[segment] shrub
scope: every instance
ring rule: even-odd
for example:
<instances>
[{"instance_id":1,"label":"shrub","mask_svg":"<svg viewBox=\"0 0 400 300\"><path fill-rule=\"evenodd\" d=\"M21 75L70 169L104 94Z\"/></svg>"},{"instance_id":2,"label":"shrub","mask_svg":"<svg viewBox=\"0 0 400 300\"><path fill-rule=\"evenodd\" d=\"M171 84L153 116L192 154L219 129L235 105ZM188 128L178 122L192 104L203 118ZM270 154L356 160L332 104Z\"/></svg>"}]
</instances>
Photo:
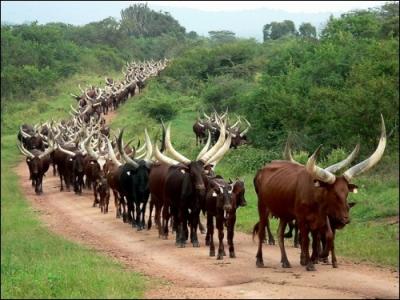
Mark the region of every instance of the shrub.
<instances>
[{"instance_id":1,"label":"shrub","mask_svg":"<svg viewBox=\"0 0 400 300\"><path fill-rule=\"evenodd\" d=\"M152 118L158 121L162 120L164 121L168 121L175 117L177 114L178 110L171 103L171 102L166 99L157 99L151 98L153 99L148 99L147 103L144 104L146 105L141 106L141 110Z\"/></svg>"}]
</instances>

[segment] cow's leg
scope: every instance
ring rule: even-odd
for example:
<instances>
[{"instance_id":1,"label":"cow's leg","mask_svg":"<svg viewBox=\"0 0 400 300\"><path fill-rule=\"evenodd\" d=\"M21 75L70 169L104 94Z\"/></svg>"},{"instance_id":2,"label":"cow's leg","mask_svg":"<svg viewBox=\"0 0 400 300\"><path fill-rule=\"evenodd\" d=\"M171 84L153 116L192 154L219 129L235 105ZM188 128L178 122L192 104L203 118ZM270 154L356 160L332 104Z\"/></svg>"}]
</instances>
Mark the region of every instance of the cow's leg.
<instances>
[{"instance_id":1,"label":"cow's leg","mask_svg":"<svg viewBox=\"0 0 400 300\"><path fill-rule=\"evenodd\" d=\"M223 240L224 236L224 222L223 215L219 215L219 213L216 217L216 227L218 231L218 235L219 243L218 251L217 260L222 260L224 255L225 255Z\"/></svg>"},{"instance_id":2,"label":"cow's leg","mask_svg":"<svg viewBox=\"0 0 400 300\"><path fill-rule=\"evenodd\" d=\"M290 268L291 266L288 260L285 249L284 244L284 231L286 226L286 222L281 219L280 220L278 230L278 241L281 253L281 259L282 267L285 268Z\"/></svg>"},{"instance_id":3,"label":"cow's leg","mask_svg":"<svg viewBox=\"0 0 400 300\"><path fill-rule=\"evenodd\" d=\"M171 217L170 205L166 204L170 202L167 202L163 205L162 210L162 216L163 222L161 230L162 230L162 238L164 239L168 239L169 230L168 227L169 220ZM174 221L175 223L175 220Z\"/></svg>"},{"instance_id":4,"label":"cow's leg","mask_svg":"<svg viewBox=\"0 0 400 300\"><path fill-rule=\"evenodd\" d=\"M152 222L151 217L152 219L152 213L154 206L153 197L150 197L149 210L149 214L147 226L147 229L150 230L152 226Z\"/></svg>"},{"instance_id":5,"label":"cow's leg","mask_svg":"<svg viewBox=\"0 0 400 300\"><path fill-rule=\"evenodd\" d=\"M60 170L58 171L59 175L61 187L60 185L60 191L63 191L64 190L63 183L63 176L61 171Z\"/></svg>"},{"instance_id":6,"label":"cow's leg","mask_svg":"<svg viewBox=\"0 0 400 300\"><path fill-rule=\"evenodd\" d=\"M337 268L338 266L336 257L334 247L335 231L335 229L333 229L332 232L333 235L332 240L331 252L332 258L332 266L333 268Z\"/></svg>"},{"instance_id":7,"label":"cow's leg","mask_svg":"<svg viewBox=\"0 0 400 300\"><path fill-rule=\"evenodd\" d=\"M213 217L214 218L211 214L207 213L207 233L209 236L209 244L210 248L209 253L210 256L215 256L215 249L213 237L214 231Z\"/></svg>"},{"instance_id":8,"label":"cow's leg","mask_svg":"<svg viewBox=\"0 0 400 300\"><path fill-rule=\"evenodd\" d=\"M119 202L118 195L117 191L113 190L114 200L115 207L116 213L116 218L120 218L121 216L121 214Z\"/></svg>"},{"instance_id":9,"label":"cow's leg","mask_svg":"<svg viewBox=\"0 0 400 300\"><path fill-rule=\"evenodd\" d=\"M258 208L260 220L255 226L253 230L253 235L256 231L258 225L258 233L259 241L258 250L256 256L256 266L259 267L264 267L263 257L262 252L262 245L265 238L265 229L267 221L267 213L266 208L259 199L258 202Z\"/></svg>"},{"instance_id":10,"label":"cow's leg","mask_svg":"<svg viewBox=\"0 0 400 300\"><path fill-rule=\"evenodd\" d=\"M125 201L125 197L123 195L119 195L119 205L122 206L122 213L123 221L124 223L129 222L128 216L126 210Z\"/></svg>"},{"instance_id":11,"label":"cow's leg","mask_svg":"<svg viewBox=\"0 0 400 300\"><path fill-rule=\"evenodd\" d=\"M140 219L141 219L141 210L140 203L137 199L135 202L136 210L135 222L137 227L137 230L140 231L142 230Z\"/></svg>"},{"instance_id":12,"label":"cow's leg","mask_svg":"<svg viewBox=\"0 0 400 300\"><path fill-rule=\"evenodd\" d=\"M320 249L321 240L320 239L320 233L317 231L312 231L312 251L311 258L310 258L313 263L314 264L318 264L318 259L321 254Z\"/></svg>"},{"instance_id":13,"label":"cow's leg","mask_svg":"<svg viewBox=\"0 0 400 300\"><path fill-rule=\"evenodd\" d=\"M227 242L228 240L230 258L236 258L235 253L233 240L234 234L234 228L236 220L236 215L234 212L233 215L229 220L228 218L227 235Z\"/></svg>"},{"instance_id":14,"label":"cow's leg","mask_svg":"<svg viewBox=\"0 0 400 300\"><path fill-rule=\"evenodd\" d=\"M143 230L145 227L145 213L147 205L148 199L145 199L145 200L142 205L141 212L141 226Z\"/></svg>"},{"instance_id":15,"label":"cow's leg","mask_svg":"<svg viewBox=\"0 0 400 300\"><path fill-rule=\"evenodd\" d=\"M301 221L298 225L300 231L301 237L301 247L300 264L304 266L306 266L307 271L315 271L315 268L313 263L310 258L309 251L309 231L307 227L307 225L302 222Z\"/></svg>"},{"instance_id":16,"label":"cow's leg","mask_svg":"<svg viewBox=\"0 0 400 300\"><path fill-rule=\"evenodd\" d=\"M191 233L190 231L191 242L194 248L195 247L200 247L197 234L197 229L199 221L199 211L192 211L192 215L190 219L190 227Z\"/></svg>"},{"instance_id":17,"label":"cow's leg","mask_svg":"<svg viewBox=\"0 0 400 300\"><path fill-rule=\"evenodd\" d=\"M268 244L271 245L275 245L275 241L271 232L270 227L269 217L267 214L266 225L268 236Z\"/></svg>"},{"instance_id":18,"label":"cow's leg","mask_svg":"<svg viewBox=\"0 0 400 300\"><path fill-rule=\"evenodd\" d=\"M109 200L110 196L109 192L107 192L107 195L105 197L105 213L108 213Z\"/></svg>"}]
</instances>

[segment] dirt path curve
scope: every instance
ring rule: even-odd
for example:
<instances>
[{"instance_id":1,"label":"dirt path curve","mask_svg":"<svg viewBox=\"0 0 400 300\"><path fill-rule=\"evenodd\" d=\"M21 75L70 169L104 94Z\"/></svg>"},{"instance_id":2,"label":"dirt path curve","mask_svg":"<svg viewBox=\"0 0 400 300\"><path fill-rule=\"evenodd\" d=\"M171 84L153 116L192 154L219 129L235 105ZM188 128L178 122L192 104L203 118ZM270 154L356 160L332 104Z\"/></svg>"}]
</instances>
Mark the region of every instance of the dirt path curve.
<instances>
[{"instance_id":1,"label":"dirt path curve","mask_svg":"<svg viewBox=\"0 0 400 300\"><path fill-rule=\"evenodd\" d=\"M71 192L59 192L59 178L52 175L52 171L47 173L43 185L44 195L36 196L29 182L26 163L22 161L15 170L19 176L19 183L25 195L46 225L54 232L67 238L90 246L121 261L126 265L153 277L165 279L171 283L148 291L146 298L356 298L399 298L399 281L398 272L366 265L346 262L339 257L339 269L334 269L329 265L317 265L317 272L307 272L299 263L299 250L288 246L287 250L292 269L281 269L280 264L280 254L278 246L264 246L264 257L266 268L260 269L255 267L255 255L258 247L249 234L235 233L235 245L237 258L232 259L225 257L223 261L217 261L215 257L208 257L208 249L204 244L204 235L200 235L201 248L193 248L189 243L185 249L176 249L173 236L168 240L159 239L156 229L138 232L115 217L115 211L112 195L108 215L101 214L99 208L92 208L93 194L86 190L80 197ZM113 118L110 114L107 119Z\"/></svg>"}]
</instances>

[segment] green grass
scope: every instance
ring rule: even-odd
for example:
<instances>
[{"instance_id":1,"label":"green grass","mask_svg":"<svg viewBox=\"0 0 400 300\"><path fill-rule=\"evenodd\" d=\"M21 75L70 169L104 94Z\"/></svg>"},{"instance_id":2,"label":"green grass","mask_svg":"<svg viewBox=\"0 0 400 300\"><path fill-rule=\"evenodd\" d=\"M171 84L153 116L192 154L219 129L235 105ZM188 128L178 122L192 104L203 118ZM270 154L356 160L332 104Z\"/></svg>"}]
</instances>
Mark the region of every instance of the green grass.
<instances>
[{"instance_id":1,"label":"green grass","mask_svg":"<svg viewBox=\"0 0 400 300\"><path fill-rule=\"evenodd\" d=\"M351 223L343 229L337 232L336 243L337 255L350 258L355 261L367 261L378 264L397 267L399 262L398 224L390 225L385 222L385 218L399 215L399 198L398 153L386 153L378 165L366 173L354 179L353 182L359 186L359 194L350 194L348 200L357 202L356 206L351 209ZM136 136L143 137L143 131L146 126L153 136L160 133L161 126L151 117L143 115L140 108L149 99L156 97L165 98L167 102L172 99L177 102L178 112L177 116L172 120L171 133L172 144L179 151L190 159L195 159L201 148L195 146L195 136L192 130L192 126L197 116L197 111L202 108L201 99L194 97L188 97L175 92L166 91L158 84L154 82L149 84L143 94L134 101L126 103L113 124L114 128L128 125L126 135L130 138ZM272 159L281 159L281 153L254 148L250 146L243 146L238 149L229 151L216 168L217 173L227 179L239 177L245 181L247 206L238 210L237 229L244 232L250 233L258 220L257 199L253 185L253 179L257 170ZM272 233L276 233L277 227L277 220L271 220Z\"/></svg>"},{"instance_id":2,"label":"green grass","mask_svg":"<svg viewBox=\"0 0 400 300\"><path fill-rule=\"evenodd\" d=\"M18 126L24 122L32 123L53 118L67 117L68 105L74 101L68 96L69 92L77 88L77 83L87 82L97 84L98 77L88 76L77 76L61 84L57 88L64 90L59 97L55 96L33 102L7 104L8 111L3 116L1 143L1 272L1 298L142 298L144 292L149 286L149 278L137 273L125 269L121 263L99 254L91 249L70 242L49 232L38 219L36 214L27 203L19 188L17 178L13 168L22 158L15 145ZM40 105L47 104L49 105L39 114Z\"/></svg>"}]
</instances>

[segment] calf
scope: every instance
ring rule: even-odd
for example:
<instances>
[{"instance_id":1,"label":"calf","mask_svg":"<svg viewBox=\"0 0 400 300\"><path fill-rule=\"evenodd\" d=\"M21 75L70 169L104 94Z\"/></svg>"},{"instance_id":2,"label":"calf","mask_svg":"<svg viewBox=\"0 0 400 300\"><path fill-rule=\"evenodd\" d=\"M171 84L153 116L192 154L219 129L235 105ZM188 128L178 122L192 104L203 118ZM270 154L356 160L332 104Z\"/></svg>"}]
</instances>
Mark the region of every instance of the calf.
<instances>
[{"instance_id":1,"label":"calf","mask_svg":"<svg viewBox=\"0 0 400 300\"><path fill-rule=\"evenodd\" d=\"M101 178L96 179L96 185L95 189L96 193L100 196L100 200L99 205L102 213L108 213L108 209L110 194L110 189L106 178L102 176Z\"/></svg>"},{"instance_id":2,"label":"calf","mask_svg":"<svg viewBox=\"0 0 400 300\"><path fill-rule=\"evenodd\" d=\"M231 186L227 183L221 178L216 177L214 178L209 178L208 181L206 194L205 199L205 205L204 209L207 214L207 235L209 236L210 256L215 256L215 250L213 238L214 230L214 226L213 222L215 216L216 222L216 226L218 230L219 245L218 250L218 254L217 258L218 260L222 259L225 254L223 242L224 234L223 227L228 213L231 211L232 207L230 194L231 190ZM206 244L207 246L207 239Z\"/></svg>"}]
</instances>

